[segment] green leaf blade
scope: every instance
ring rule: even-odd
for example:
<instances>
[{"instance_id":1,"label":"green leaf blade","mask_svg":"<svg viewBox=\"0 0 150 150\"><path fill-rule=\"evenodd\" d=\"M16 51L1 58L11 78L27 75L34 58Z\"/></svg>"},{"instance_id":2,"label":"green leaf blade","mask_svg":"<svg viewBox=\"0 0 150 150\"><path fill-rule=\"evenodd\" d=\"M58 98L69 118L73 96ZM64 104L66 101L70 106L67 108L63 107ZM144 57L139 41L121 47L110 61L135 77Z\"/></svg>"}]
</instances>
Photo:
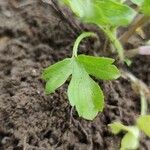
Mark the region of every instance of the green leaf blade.
<instances>
[{"instance_id":1,"label":"green leaf blade","mask_svg":"<svg viewBox=\"0 0 150 150\"><path fill-rule=\"evenodd\" d=\"M45 89L45 91L48 95L49 94L53 92L59 87L63 84L65 83L65 82L71 74L72 72L71 60L69 59L65 59L47 68L43 71L42 78L47 81Z\"/></svg>"},{"instance_id":2,"label":"green leaf blade","mask_svg":"<svg viewBox=\"0 0 150 150\"><path fill-rule=\"evenodd\" d=\"M134 135L134 136L138 138L139 136L139 131L137 127L135 126L126 126L119 122L115 122L111 124L109 124L109 126L114 134L119 134L117 133L121 132L121 130L128 132L129 132Z\"/></svg>"},{"instance_id":3,"label":"green leaf blade","mask_svg":"<svg viewBox=\"0 0 150 150\"><path fill-rule=\"evenodd\" d=\"M150 137L150 115L142 115L144 116L140 116L137 120L137 125L139 128L140 129L148 136Z\"/></svg>"},{"instance_id":4,"label":"green leaf blade","mask_svg":"<svg viewBox=\"0 0 150 150\"><path fill-rule=\"evenodd\" d=\"M104 25L108 25L108 24L112 26L118 27L119 26L125 26L129 24L133 19L135 17L136 13L133 9L126 5L121 3L122 2L118 2L111 0L104 1L102 0L95 0L95 4L102 13L103 11L104 18L107 18L108 22ZM99 19L100 21L100 18ZM101 22L100 23L101 25Z\"/></svg>"},{"instance_id":5,"label":"green leaf blade","mask_svg":"<svg viewBox=\"0 0 150 150\"><path fill-rule=\"evenodd\" d=\"M113 123L108 125L111 129L112 133L117 134L121 132L121 130L126 130L126 126L125 126L119 122L115 122Z\"/></svg>"},{"instance_id":6,"label":"green leaf blade","mask_svg":"<svg viewBox=\"0 0 150 150\"><path fill-rule=\"evenodd\" d=\"M88 120L93 120L96 116L98 112L103 110L104 104L104 98L103 93L97 83L96 83L90 78L88 74L84 68L80 63L75 60L74 65L74 69L71 82L70 83L68 89L68 94L69 100L71 105L76 107L77 111L79 115L80 116Z\"/></svg>"},{"instance_id":7,"label":"green leaf blade","mask_svg":"<svg viewBox=\"0 0 150 150\"><path fill-rule=\"evenodd\" d=\"M130 132L126 133L126 134L123 138L121 142L121 150L132 149L133 149L133 150L138 148L139 144L139 139L131 133Z\"/></svg>"},{"instance_id":8,"label":"green leaf blade","mask_svg":"<svg viewBox=\"0 0 150 150\"><path fill-rule=\"evenodd\" d=\"M72 10L83 22L96 24L96 25L100 26L104 26L109 24L110 26L114 26L116 27L121 26L125 26L129 24L133 19L135 17L136 13L133 9L124 4L120 3L122 2L117 2L113 0L83 0L63 0Z\"/></svg>"},{"instance_id":9,"label":"green leaf blade","mask_svg":"<svg viewBox=\"0 0 150 150\"><path fill-rule=\"evenodd\" d=\"M120 75L120 72L115 65L113 65L111 64L115 61L113 59L101 57L96 57L83 55L79 55L78 58L80 63L82 63L86 70L89 74L98 78L98 79L109 80L117 79Z\"/></svg>"},{"instance_id":10,"label":"green leaf blade","mask_svg":"<svg viewBox=\"0 0 150 150\"><path fill-rule=\"evenodd\" d=\"M121 131L125 131L127 132L123 138L121 142L121 146L120 150L133 149L137 149L139 144L139 137L140 133L139 129L135 126L126 126L119 122L115 122L111 124L109 124L110 129L111 127L112 133L117 134L121 132Z\"/></svg>"}]
</instances>

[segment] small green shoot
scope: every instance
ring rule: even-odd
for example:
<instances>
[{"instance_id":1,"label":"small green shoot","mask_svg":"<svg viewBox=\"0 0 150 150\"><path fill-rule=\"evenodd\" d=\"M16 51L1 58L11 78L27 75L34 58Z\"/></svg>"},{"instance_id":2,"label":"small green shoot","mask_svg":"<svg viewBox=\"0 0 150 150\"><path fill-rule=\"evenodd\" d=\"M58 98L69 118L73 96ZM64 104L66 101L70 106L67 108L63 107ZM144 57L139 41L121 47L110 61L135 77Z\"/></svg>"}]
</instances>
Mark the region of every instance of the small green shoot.
<instances>
[{"instance_id":1,"label":"small green shoot","mask_svg":"<svg viewBox=\"0 0 150 150\"><path fill-rule=\"evenodd\" d=\"M109 127L111 127L112 133L117 134L121 132L121 131L125 131L126 133L123 138L121 142L121 146L120 150L137 149L139 146L140 131L143 131L146 135L150 137L150 115L143 115L139 116L139 117L136 122L136 125L132 126L126 126L119 122L115 122L111 124L109 124Z\"/></svg>"},{"instance_id":2,"label":"small green shoot","mask_svg":"<svg viewBox=\"0 0 150 150\"><path fill-rule=\"evenodd\" d=\"M115 122L111 124L107 125L111 128L112 132L112 133L117 134L122 131L126 131L126 133L122 139L121 143L121 147L120 150L125 150L132 149L134 150L138 148L139 146L140 135L140 131L143 131L146 135L150 137L150 115L146 115L147 109L147 100L143 92L142 88L140 89L141 101L141 114L136 120L136 124L133 126L126 126L119 122ZM137 79L133 76L130 75L130 79L133 80L131 81L137 84Z\"/></svg>"},{"instance_id":3,"label":"small green shoot","mask_svg":"<svg viewBox=\"0 0 150 150\"><path fill-rule=\"evenodd\" d=\"M67 58L47 68L43 71L42 78L47 82L46 85L45 90L47 94L49 94L53 92L58 88L65 83L67 79L71 76L71 80L67 92L70 104L75 107L79 115L80 116L88 120L93 120L96 116L97 114L103 110L104 106L104 96L102 91L98 84L89 76L93 76L99 79L106 80L111 80L116 79L120 76L120 72L119 71L115 65L113 65L114 59L102 57L98 57L83 55L77 55L78 47L82 39L91 36L95 36L95 34L90 32L83 32L77 39L74 44L72 57L71 58Z\"/></svg>"},{"instance_id":4,"label":"small green shoot","mask_svg":"<svg viewBox=\"0 0 150 150\"><path fill-rule=\"evenodd\" d=\"M108 125L111 127L112 133L117 134L121 132L122 131L128 132L124 135L124 136L121 142L121 146L120 150L134 149L134 150L138 148L139 144L139 138L140 134L139 129L135 126L126 126L119 122L116 122Z\"/></svg>"}]
</instances>

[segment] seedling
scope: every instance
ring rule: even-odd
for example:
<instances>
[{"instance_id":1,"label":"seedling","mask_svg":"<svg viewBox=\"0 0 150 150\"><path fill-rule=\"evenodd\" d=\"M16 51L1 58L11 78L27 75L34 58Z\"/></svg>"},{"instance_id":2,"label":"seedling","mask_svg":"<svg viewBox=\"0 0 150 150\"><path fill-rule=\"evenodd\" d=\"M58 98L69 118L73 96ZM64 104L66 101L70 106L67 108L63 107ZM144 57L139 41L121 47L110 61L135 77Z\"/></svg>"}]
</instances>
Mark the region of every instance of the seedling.
<instances>
[{"instance_id":1,"label":"seedling","mask_svg":"<svg viewBox=\"0 0 150 150\"><path fill-rule=\"evenodd\" d=\"M126 150L130 149L134 150L138 148L139 146L140 131L143 131L146 135L150 137L150 115L142 115L138 117L136 121L136 125L132 126L126 126L119 122L116 122L109 125L111 127L112 133L117 134L121 132L122 131L128 132L124 135L124 136L121 142L121 146L120 150Z\"/></svg>"},{"instance_id":2,"label":"seedling","mask_svg":"<svg viewBox=\"0 0 150 150\"><path fill-rule=\"evenodd\" d=\"M121 146L120 150L126 150L130 149L134 150L138 148L139 147L140 133L142 131L148 136L150 137L150 115L147 115L147 99L146 97L147 89L144 84L141 83L143 82L139 82L139 80L131 74L127 74L130 79L133 83L135 87L135 88L139 88L135 90L138 91L141 97L141 114L136 120L136 124L133 126L126 126L119 122L115 122L108 125L111 127L112 133L117 134L121 132L121 131L125 131L126 133L123 138L121 142Z\"/></svg>"},{"instance_id":3,"label":"seedling","mask_svg":"<svg viewBox=\"0 0 150 150\"><path fill-rule=\"evenodd\" d=\"M77 55L79 45L82 40L83 39L90 36L97 36L93 33L89 32L83 32L77 39L74 44L72 57L71 58L67 58L47 68L43 71L42 78L47 82L46 85L45 90L47 94L53 93L56 89L65 83L67 79L71 76L71 80L67 92L70 104L75 107L79 115L80 116L88 120L91 120L95 118L97 114L103 110L104 106L104 96L102 91L98 84L89 76L93 76L99 79L106 80L111 80L116 79L120 76L120 72L119 71L115 65L113 65L114 59L103 57L97 57L85 55Z\"/></svg>"},{"instance_id":4,"label":"seedling","mask_svg":"<svg viewBox=\"0 0 150 150\"><path fill-rule=\"evenodd\" d=\"M66 5L70 7L73 12L78 16L81 21L92 24L96 24L99 28L101 28L108 37L117 51L121 61L125 60L124 59L124 51L122 46L120 42L117 37L116 32L118 27L122 26L126 26L132 21L136 14L136 12L131 8L125 4L123 4L123 1L115 0L62 0Z\"/></svg>"}]
</instances>

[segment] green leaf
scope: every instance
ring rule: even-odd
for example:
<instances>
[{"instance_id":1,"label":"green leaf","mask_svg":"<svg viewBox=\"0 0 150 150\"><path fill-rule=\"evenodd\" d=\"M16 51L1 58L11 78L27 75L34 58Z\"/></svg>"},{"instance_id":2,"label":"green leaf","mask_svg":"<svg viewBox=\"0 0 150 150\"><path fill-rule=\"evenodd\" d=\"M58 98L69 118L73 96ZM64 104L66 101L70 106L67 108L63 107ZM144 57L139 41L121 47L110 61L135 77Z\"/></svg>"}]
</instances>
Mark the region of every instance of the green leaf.
<instances>
[{"instance_id":1,"label":"green leaf","mask_svg":"<svg viewBox=\"0 0 150 150\"><path fill-rule=\"evenodd\" d=\"M127 129L126 126L125 126L119 122L115 122L113 123L108 125L111 129L112 133L117 134L121 132L121 130L126 130Z\"/></svg>"},{"instance_id":2,"label":"green leaf","mask_svg":"<svg viewBox=\"0 0 150 150\"><path fill-rule=\"evenodd\" d=\"M148 136L150 137L150 115L142 115L144 116L140 116L137 120L137 125L139 128L140 129Z\"/></svg>"},{"instance_id":3,"label":"green leaf","mask_svg":"<svg viewBox=\"0 0 150 150\"><path fill-rule=\"evenodd\" d=\"M139 133L140 135L139 129L135 126L126 126L119 122L116 122L108 125L111 127L112 133L117 134L121 132L122 130L127 132L123 138L121 142L121 148L120 150L132 149L136 149L138 147L139 143Z\"/></svg>"},{"instance_id":4,"label":"green leaf","mask_svg":"<svg viewBox=\"0 0 150 150\"><path fill-rule=\"evenodd\" d=\"M122 140L121 143L121 150L130 150L128 149L132 150L137 149L139 145L139 139L131 133L129 132L126 134L125 135Z\"/></svg>"},{"instance_id":5,"label":"green leaf","mask_svg":"<svg viewBox=\"0 0 150 150\"><path fill-rule=\"evenodd\" d=\"M126 126L119 122L115 122L111 124L108 125L110 126L112 131L114 134L119 134L117 133L121 132L121 130L128 132L129 132L134 135L134 136L138 138L139 136L139 131L137 127L135 126Z\"/></svg>"},{"instance_id":6,"label":"green leaf","mask_svg":"<svg viewBox=\"0 0 150 150\"><path fill-rule=\"evenodd\" d=\"M92 12L92 5L91 0L62 0L65 4L69 6L72 10L78 17L83 18L86 16L90 16Z\"/></svg>"},{"instance_id":7,"label":"green leaf","mask_svg":"<svg viewBox=\"0 0 150 150\"><path fill-rule=\"evenodd\" d=\"M133 19L135 17L136 13L133 9L124 4L123 4L120 2L116 2L112 0L95 0L95 4L100 12L102 12L104 16L105 19L106 17L108 21L105 25L116 26L116 27L121 26L125 26L129 24ZM99 18L99 24L101 24L101 19L102 19L104 18Z\"/></svg>"},{"instance_id":8,"label":"green leaf","mask_svg":"<svg viewBox=\"0 0 150 150\"><path fill-rule=\"evenodd\" d=\"M131 0L133 3L139 6L141 6L144 1L145 0Z\"/></svg>"},{"instance_id":9,"label":"green leaf","mask_svg":"<svg viewBox=\"0 0 150 150\"><path fill-rule=\"evenodd\" d=\"M119 27L117 26L125 26L129 24L133 19L135 17L136 13L133 9L124 4L120 3L122 2L117 2L113 0L83 0L63 0L72 10L82 21L89 23L93 23L98 25L99 26L103 26L107 25Z\"/></svg>"},{"instance_id":10,"label":"green leaf","mask_svg":"<svg viewBox=\"0 0 150 150\"><path fill-rule=\"evenodd\" d=\"M76 109L79 115L80 116L88 120L90 120L94 119L98 112L103 110L104 104L104 98L102 90L100 88L97 83L94 82L90 77L82 65L82 64L79 63L77 57L75 60L74 58L73 68L73 72L71 81L68 88L68 94L69 100L71 105L76 107Z\"/></svg>"},{"instance_id":11,"label":"green leaf","mask_svg":"<svg viewBox=\"0 0 150 150\"><path fill-rule=\"evenodd\" d=\"M54 92L55 90L63 84L64 84L68 77L71 75L72 71L71 59L64 59L64 60L57 63L47 68L43 71L42 78L47 81L46 85L46 89L45 90L47 94Z\"/></svg>"},{"instance_id":12,"label":"green leaf","mask_svg":"<svg viewBox=\"0 0 150 150\"><path fill-rule=\"evenodd\" d=\"M104 106L104 96L102 91L98 84L88 75L91 74L98 77L106 79L114 79L118 77L119 76L119 72L116 67L111 64L115 61L113 59L100 57L87 56L83 55L79 55L78 57L74 57L65 59L47 68L43 71L42 78L47 81L46 86L46 90L45 88L46 93L50 93L53 92L64 83L71 74L72 74L72 78L68 88L68 94L69 100L71 105L76 107L76 109L79 115L80 116L88 120L91 120L95 118L98 112L102 111ZM97 75L95 71L94 73L93 67L99 69L97 70L98 74ZM93 62L92 66L89 62ZM105 70L109 72L109 74L104 71ZM101 71L98 70L103 70Z\"/></svg>"},{"instance_id":13,"label":"green leaf","mask_svg":"<svg viewBox=\"0 0 150 150\"><path fill-rule=\"evenodd\" d=\"M102 57L98 57L83 55L79 55L78 57L78 61L82 64L83 64L84 67L88 73L89 74L96 77L100 79L107 80L117 79L120 75L120 73L116 66L112 64L114 61L114 59Z\"/></svg>"},{"instance_id":14,"label":"green leaf","mask_svg":"<svg viewBox=\"0 0 150 150\"><path fill-rule=\"evenodd\" d=\"M141 11L145 14L143 15L150 16L150 0L144 0L144 2L142 6Z\"/></svg>"}]
</instances>

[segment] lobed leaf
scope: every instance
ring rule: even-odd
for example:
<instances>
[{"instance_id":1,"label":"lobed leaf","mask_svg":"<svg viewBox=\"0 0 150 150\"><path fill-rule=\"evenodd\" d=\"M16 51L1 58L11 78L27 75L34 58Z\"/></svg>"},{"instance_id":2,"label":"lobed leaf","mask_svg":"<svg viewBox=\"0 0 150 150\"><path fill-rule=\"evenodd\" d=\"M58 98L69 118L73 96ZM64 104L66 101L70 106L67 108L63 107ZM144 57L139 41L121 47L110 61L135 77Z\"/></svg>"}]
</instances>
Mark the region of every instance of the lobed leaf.
<instances>
[{"instance_id":1,"label":"lobed leaf","mask_svg":"<svg viewBox=\"0 0 150 150\"><path fill-rule=\"evenodd\" d=\"M43 71L42 78L47 81L45 89L45 92L48 94L53 92L59 87L63 84L65 83L65 82L71 74L72 72L72 70L71 59L67 59L69 58L65 59L64 60L57 63L47 68Z\"/></svg>"},{"instance_id":2,"label":"lobed leaf","mask_svg":"<svg viewBox=\"0 0 150 150\"><path fill-rule=\"evenodd\" d=\"M140 129L148 136L150 137L150 115L142 115L144 116L140 116L137 120L137 125L139 128Z\"/></svg>"},{"instance_id":3,"label":"lobed leaf","mask_svg":"<svg viewBox=\"0 0 150 150\"><path fill-rule=\"evenodd\" d=\"M117 79L120 75L120 72L115 65L111 64L114 62L114 59L102 57L98 57L83 55L79 55L78 57L78 61L83 64L84 67L89 74L96 77L100 79L107 80Z\"/></svg>"},{"instance_id":4,"label":"lobed leaf","mask_svg":"<svg viewBox=\"0 0 150 150\"><path fill-rule=\"evenodd\" d=\"M79 63L77 59L74 60L74 61L72 78L68 88L68 94L69 100L71 105L76 107L77 111L79 115L80 116L88 120L90 120L94 119L98 112L103 110L104 104L104 98L102 90L100 88L96 82L95 84L95 81L91 79L86 71L82 65L82 64Z\"/></svg>"},{"instance_id":5,"label":"lobed leaf","mask_svg":"<svg viewBox=\"0 0 150 150\"><path fill-rule=\"evenodd\" d=\"M117 68L113 65L111 64L115 61L113 59L100 57L95 57L83 55L78 55L80 56L65 59L47 68L43 71L42 78L47 81L45 90L47 94L53 92L65 82L72 73L72 78L69 85L68 90L68 97L71 105L75 107L79 115L80 116L88 120L90 120L94 119L98 112L102 111L104 106L104 96L102 91L98 84L88 75L91 74L100 78L111 79L116 78L119 76L119 72ZM94 68L97 68L97 74L94 70Z\"/></svg>"}]
</instances>

